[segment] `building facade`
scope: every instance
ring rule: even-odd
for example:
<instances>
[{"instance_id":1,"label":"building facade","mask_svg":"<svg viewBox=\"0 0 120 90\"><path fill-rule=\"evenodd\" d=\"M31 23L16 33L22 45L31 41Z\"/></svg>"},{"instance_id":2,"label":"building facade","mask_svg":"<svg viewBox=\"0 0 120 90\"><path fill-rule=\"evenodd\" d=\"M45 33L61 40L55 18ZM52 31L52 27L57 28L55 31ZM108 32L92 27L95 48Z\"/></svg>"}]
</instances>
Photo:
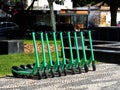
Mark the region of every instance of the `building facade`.
<instances>
[{"instance_id":1,"label":"building facade","mask_svg":"<svg viewBox=\"0 0 120 90\"><path fill-rule=\"evenodd\" d=\"M96 10L91 10L89 16L89 21L90 25L97 26L101 26L99 27L103 26L101 27L112 26L110 25L111 23L111 16L110 7L106 6L100 6L102 7ZM119 23L120 19L120 11L118 8L116 23L117 21L117 25Z\"/></svg>"},{"instance_id":2,"label":"building facade","mask_svg":"<svg viewBox=\"0 0 120 90\"><path fill-rule=\"evenodd\" d=\"M49 5L47 0L36 0L33 6L33 10L48 10L49 9ZM72 9L73 8L73 4L71 0L64 0L64 4L62 5L56 4L54 1L53 4L54 10L67 9ZM30 7L30 3L31 4L33 0L27 0L26 2L28 7L29 5Z\"/></svg>"}]
</instances>

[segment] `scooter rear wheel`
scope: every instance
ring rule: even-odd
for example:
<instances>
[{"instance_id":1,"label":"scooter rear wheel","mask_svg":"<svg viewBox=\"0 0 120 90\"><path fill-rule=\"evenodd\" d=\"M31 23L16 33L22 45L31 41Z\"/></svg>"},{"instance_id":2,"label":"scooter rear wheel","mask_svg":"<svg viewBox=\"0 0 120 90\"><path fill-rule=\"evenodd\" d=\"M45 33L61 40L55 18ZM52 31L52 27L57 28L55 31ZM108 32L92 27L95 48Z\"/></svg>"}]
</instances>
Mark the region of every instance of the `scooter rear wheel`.
<instances>
[{"instance_id":1,"label":"scooter rear wheel","mask_svg":"<svg viewBox=\"0 0 120 90\"><path fill-rule=\"evenodd\" d=\"M14 77L18 77L18 74L12 70L12 73ZM19 68L16 66L14 66L11 68L17 71Z\"/></svg>"},{"instance_id":2,"label":"scooter rear wheel","mask_svg":"<svg viewBox=\"0 0 120 90\"><path fill-rule=\"evenodd\" d=\"M33 69L33 65L29 64L27 64L26 67L29 67L27 68Z\"/></svg>"},{"instance_id":3,"label":"scooter rear wheel","mask_svg":"<svg viewBox=\"0 0 120 90\"><path fill-rule=\"evenodd\" d=\"M20 65L20 68L25 69L26 69L26 66L24 65Z\"/></svg>"},{"instance_id":4,"label":"scooter rear wheel","mask_svg":"<svg viewBox=\"0 0 120 90\"><path fill-rule=\"evenodd\" d=\"M18 74L17 73L12 71L12 73L14 77L18 77Z\"/></svg>"}]
</instances>

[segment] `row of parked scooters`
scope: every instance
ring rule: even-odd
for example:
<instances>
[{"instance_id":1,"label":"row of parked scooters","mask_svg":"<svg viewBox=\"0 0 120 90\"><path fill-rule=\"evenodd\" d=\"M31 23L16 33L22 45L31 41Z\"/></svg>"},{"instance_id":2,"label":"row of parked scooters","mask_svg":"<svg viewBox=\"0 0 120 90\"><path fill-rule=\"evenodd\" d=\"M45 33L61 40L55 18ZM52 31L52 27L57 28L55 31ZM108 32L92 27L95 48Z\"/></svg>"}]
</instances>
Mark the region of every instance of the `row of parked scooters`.
<instances>
[{"instance_id":1,"label":"row of parked scooters","mask_svg":"<svg viewBox=\"0 0 120 90\"><path fill-rule=\"evenodd\" d=\"M89 71L89 67L93 67L92 68L94 72L96 69L95 61L94 56L92 44L91 31L89 30L88 29L87 33L90 44L89 47L90 56L89 60L86 54L86 47L84 38L83 33L82 31L78 32L44 32L39 32L40 40L42 48L42 58L39 58L39 55L37 47L36 34L35 32L32 32L33 42L34 46L34 50L36 59L34 64L20 65L19 67L17 66L13 66L12 69L12 73L14 77L29 77L29 78L33 77L37 77L39 79L53 77L59 76L59 77L64 75L65 76L69 74L74 74L72 75L79 73L79 74L83 72L87 72ZM52 39L54 42L54 46L55 56L56 60L53 60L52 52L50 48L50 41L52 35ZM60 43L61 47L61 51L59 54L58 47L57 38L55 38L59 36ZM67 42L64 42L64 37L67 37L69 47L65 47L64 44ZM70 58L66 58L66 54L65 49L68 48L69 50L69 52ZM71 36L74 37L75 47L72 46ZM79 47L78 42L78 37L80 37L81 41L81 47ZM46 58L46 54L48 55L49 59L48 61ZM45 50L45 44L47 48L47 53ZM80 54L80 48L82 52L82 57ZM76 54L74 54L73 49L75 50ZM63 58L60 58L60 54L61 52L61 57ZM74 55L76 55L76 58L74 58ZM50 39L49 37L50 35Z\"/></svg>"}]
</instances>

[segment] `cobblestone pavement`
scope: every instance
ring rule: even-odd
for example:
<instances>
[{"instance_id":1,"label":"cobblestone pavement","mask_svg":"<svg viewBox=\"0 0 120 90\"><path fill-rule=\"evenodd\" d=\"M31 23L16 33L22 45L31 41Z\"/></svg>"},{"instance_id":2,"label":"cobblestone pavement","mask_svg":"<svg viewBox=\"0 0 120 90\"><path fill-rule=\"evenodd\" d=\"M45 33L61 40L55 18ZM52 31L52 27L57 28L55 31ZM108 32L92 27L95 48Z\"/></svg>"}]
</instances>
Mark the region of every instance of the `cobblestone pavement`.
<instances>
[{"instance_id":1,"label":"cobblestone pavement","mask_svg":"<svg viewBox=\"0 0 120 90\"><path fill-rule=\"evenodd\" d=\"M41 80L29 79L16 78L10 77L0 78L0 90L50 90L48 89L55 90L120 90L120 65L116 64L106 64L104 63L96 65L97 69L96 71L90 71L87 73L78 74L72 75L63 76L59 77L44 79Z\"/></svg>"}]
</instances>

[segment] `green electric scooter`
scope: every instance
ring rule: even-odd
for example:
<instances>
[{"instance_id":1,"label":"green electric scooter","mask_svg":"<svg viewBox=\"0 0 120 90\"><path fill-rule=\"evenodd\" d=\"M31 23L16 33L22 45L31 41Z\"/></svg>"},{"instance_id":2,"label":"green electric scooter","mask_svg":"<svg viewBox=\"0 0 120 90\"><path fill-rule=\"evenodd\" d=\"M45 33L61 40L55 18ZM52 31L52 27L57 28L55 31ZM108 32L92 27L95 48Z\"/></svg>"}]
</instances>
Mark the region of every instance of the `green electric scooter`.
<instances>
[{"instance_id":1,"label":"green electric scooter","mask_svg":"<svg viewBox=\"0 0 120 90\"><path fill-rule=\"evenodd\" d=\"M36 45L35 33L33 32L32 34L34 47L34 51L35 53L36 59L35 63L32 68L29 68L30 65L26 65L29 67L25 67L21 65L20 67L16 66L13 66L12 69L12 73L14 77L24 76L28 77L35 76L37 76L39 80L40 78L41 80L42 76L40 68L39 60L38 55L38 51Z\"/></svg>"}]
</instances>

